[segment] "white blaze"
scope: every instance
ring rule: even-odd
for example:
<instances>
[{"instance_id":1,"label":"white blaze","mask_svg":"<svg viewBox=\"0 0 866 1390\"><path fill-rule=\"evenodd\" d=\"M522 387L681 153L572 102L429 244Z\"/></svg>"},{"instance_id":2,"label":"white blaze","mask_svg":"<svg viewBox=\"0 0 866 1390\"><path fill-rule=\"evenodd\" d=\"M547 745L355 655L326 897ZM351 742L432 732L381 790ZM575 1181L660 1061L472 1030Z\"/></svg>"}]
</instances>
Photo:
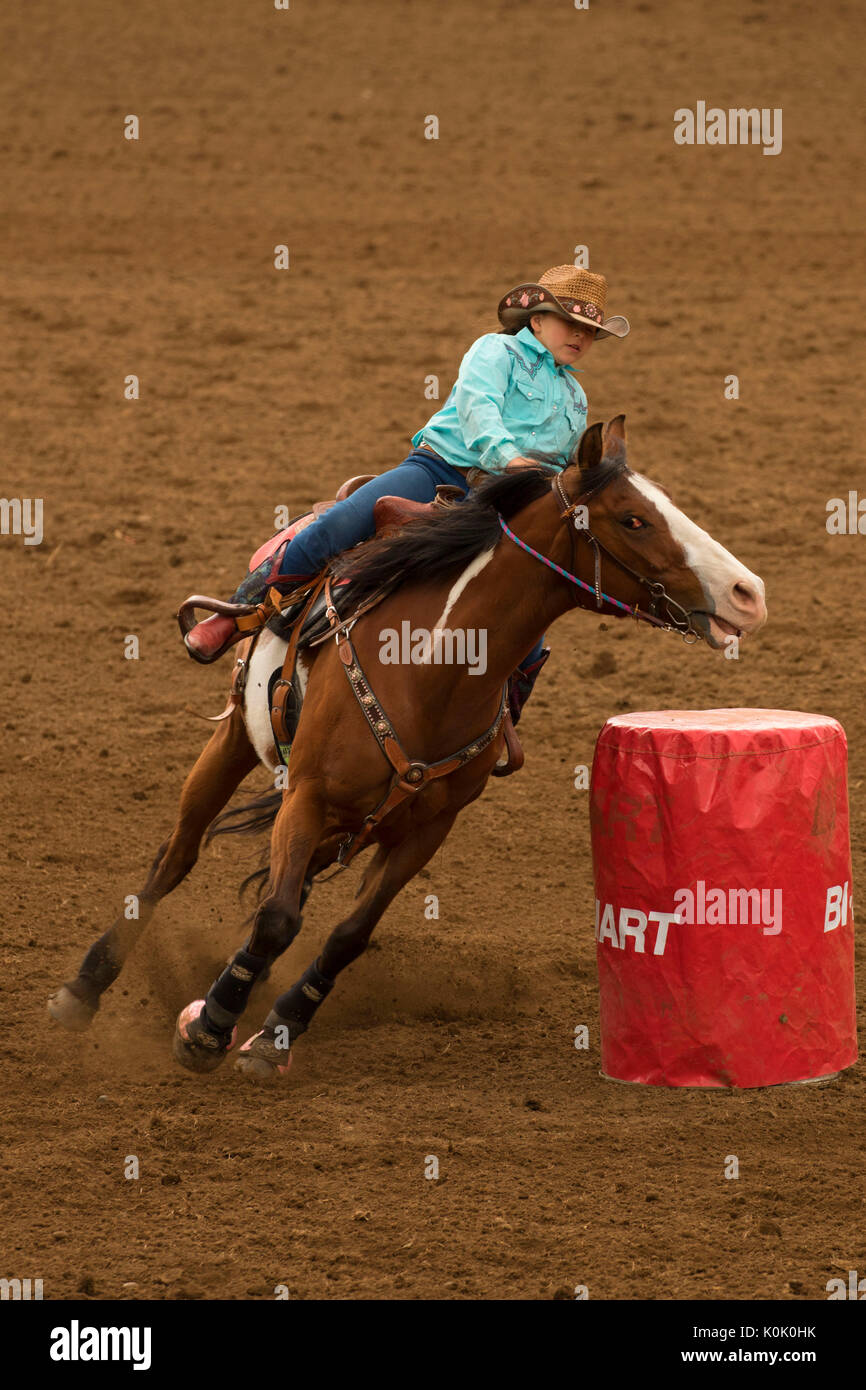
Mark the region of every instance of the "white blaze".
<instances>
[{"instance_id":1,"label":"white blaze","mask_svg":"<svg viewBox=\"0 0 866 1390\"><path fill-rule=\"evenodd\" d=\"M706 596L721 617L726 617L727 599L731 589L735 584L742 583L764 602L764 585L762 580L748 569L718 542L682 512L657 484L638 474L631 474L629 480L661 513L674 539L682 546L686 564L701 582Z\"/></svg>"}]
</instances>

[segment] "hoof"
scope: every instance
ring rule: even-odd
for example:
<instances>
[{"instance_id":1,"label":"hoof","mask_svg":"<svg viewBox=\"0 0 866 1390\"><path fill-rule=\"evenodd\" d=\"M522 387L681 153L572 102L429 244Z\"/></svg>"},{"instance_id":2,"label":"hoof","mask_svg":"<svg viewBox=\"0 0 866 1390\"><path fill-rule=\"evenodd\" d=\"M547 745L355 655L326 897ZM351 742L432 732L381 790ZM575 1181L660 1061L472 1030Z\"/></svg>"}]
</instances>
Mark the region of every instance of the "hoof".
<instances>
[{"instance_id":1,"label":"hoof","mask_svg":"<svg viewBox=\"0 0 866 1390\"><path fill-rule=\"evenodd\" d=\"M200 1021L206 1001L202 999L194 1001L185 1007L178 1016L173 1043L173 1055L182 1066L197 1073L211 1072L219 1066L227 1053L234 1045L238 1028L233 1028L230 1036L209 1029Z\"/></svg>"},{"instance_id":2,"label":"hoof","mask_svg":"<svg viewBox=\"0 0 866 1390\"><path fill-rule=\"evenodd\" d=\"M252 1078L264 1080L277 1080L286 1075L291 1067L292 1053L283 1049L277 1049L273 1039L260 1032L249 1039L241 1047L235 1063L237 1069Z\"/></svg>"},{"instance_id":3,"label":"hoof","mask_svg":"<svg viewBox=\"0 0 866 1390\"><path fill-rule=\"evenodd\" d=\"M50 1017L71 1031L84 1032L90 1025L97 1011L97 1006L91 1005L80 999L64 984L55 995L50 998L47 1006Z\"/></svg>"}]
</instances>

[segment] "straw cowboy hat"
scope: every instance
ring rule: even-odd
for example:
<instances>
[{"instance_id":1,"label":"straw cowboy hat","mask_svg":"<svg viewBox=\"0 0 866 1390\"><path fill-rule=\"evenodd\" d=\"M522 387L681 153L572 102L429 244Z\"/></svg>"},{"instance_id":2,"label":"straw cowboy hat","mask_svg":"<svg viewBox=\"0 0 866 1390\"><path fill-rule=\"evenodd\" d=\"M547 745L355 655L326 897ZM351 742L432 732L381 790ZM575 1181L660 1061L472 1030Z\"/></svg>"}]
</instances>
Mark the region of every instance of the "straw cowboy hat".
<instances>
[{"instance_id":1,"label":"straw cowboy hat","mask_svg":"<svg viewBox=\"0 0 866 1390\"><path fill-rule=\"evenodd\" d=\"M555 266L542 274L538 282L518 285L501 300L498 307L498 317L507 331L515 331L526 322L527 312L553 312L564 318L597 328L596 341L611 335L621 338L628 334L630 326L625 316L614 316L605 320L604 316L607 288L606 277L571 265Z\"/></svg>"}]
</instances>

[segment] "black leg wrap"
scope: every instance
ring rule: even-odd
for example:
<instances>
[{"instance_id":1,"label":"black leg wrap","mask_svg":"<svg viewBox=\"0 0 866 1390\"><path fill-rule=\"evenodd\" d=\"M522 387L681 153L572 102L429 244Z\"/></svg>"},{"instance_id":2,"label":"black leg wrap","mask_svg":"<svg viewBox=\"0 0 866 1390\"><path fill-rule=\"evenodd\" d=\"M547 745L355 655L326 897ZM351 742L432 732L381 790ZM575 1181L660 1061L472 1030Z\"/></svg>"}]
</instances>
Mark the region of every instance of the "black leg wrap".
<instances>
[{"instance_id":1,"label":"black leg wrap","mask_svg":"<svg viewBox=\"0 0 866 1390\"><path fill-rule=\"evenodd\" d=\"M235 955L231 963L222 973L212 986L206 998L206 1009L209 1020L219 1028L224 1029L232 1027L245 1009L252 989L258 977L268 964L267 957L254 955L242 947Z\"/></svg>"},{"instance_id":2,"label":"black leg wrap","mask_svg":"<svg viewBox=\"0 0 866 1390\"><path fill-rule=\"evenodd\" d=\"M273 1009L265 1021L264 1033L274 1033L278 1027L286 1027L289 1032L290 1043L307 1029L316 1011L336 982L323 975L318 968L318 963L314 962L284 995L278 997Z\"/></svg>"}]
</instances>

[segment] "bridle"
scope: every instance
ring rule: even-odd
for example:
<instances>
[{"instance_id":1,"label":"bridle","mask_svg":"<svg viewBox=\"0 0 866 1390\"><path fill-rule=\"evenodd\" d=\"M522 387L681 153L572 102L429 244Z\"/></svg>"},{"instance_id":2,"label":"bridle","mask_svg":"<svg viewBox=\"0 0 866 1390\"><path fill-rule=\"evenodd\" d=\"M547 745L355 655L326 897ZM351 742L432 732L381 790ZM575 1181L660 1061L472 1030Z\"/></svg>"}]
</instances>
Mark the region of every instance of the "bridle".
<instances>
[{"instance_id":1,"label":"bridle","mask_svg":"<svg viewBox=\"0 0 866 1390\"><path fill-rule=\"evenodd\" d=\"M678 632L689 645L702 639L704 633L692 625L690 613L669 594L662 583L651 581L633 569L600 542L596 536L574 516L577 508L601 491L613 479L609 477L596 488L584 493L576 501L570 501L561 482L561 474L557 474L550 487L562 503L561 520L572 520L573 526L569 528L572 569L576 568L576 533L586 539L594 553L594 584L588 584L572 572L563 568L525 543L513 533L500 514L499 522L504 534L521 548L582 590L594 595L598 611L607 602L637 620L647 622L666 631ZM601 587L601 572L602 554L649 591L649 602L643 611L638 605L630 605L604 592ZM575 597L575 604L579 607L579 599Z\"/></svg>"}]
</instances>

